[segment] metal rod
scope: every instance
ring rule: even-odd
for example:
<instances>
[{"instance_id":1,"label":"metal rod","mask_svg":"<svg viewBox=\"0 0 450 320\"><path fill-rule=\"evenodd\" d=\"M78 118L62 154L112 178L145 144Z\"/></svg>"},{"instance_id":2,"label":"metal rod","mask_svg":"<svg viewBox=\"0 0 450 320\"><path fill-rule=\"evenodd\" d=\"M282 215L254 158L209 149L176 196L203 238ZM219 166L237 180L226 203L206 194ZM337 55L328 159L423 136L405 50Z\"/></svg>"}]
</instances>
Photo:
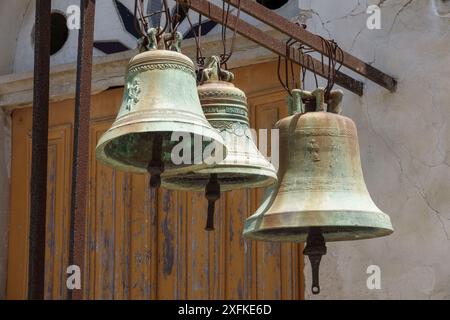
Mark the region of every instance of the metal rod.
<instances>
[{"instance_id":1,"label":"metal rod","mask_svg":"<svg viewBox=\"0 0 450 320\"><path fill-rule=\"evenodd\" d=\"M72 166L71 218L69 255L70 265L74 264L80 267L82 280L84 273L85 237L86 211L88 184L89 140L91 87L93 42L94 21L95 11L95 0L81 0L81 28L79 32L78 45L76 89L74 124L73 155ZM72 299L78 300L83 299L83 289L84 282L81 281L82 286L81 290L76 289L69 291L68 296Z\"/></svg>"},{"instance_id":2,"label":"metal rod","mask_svg":"<svg viewBox=\"0 0 450 320\"><path fill-rule=\"evenodd\" d=\"M236 7L239 6L242 11L259 20L279 31L289 36L303 44L308 46L322 54L326 55L328 53L324 51L321 37L310 32L274 12L260 4L254 1L248 0L223 0L226 2ZM397 81L392 77L379 70L344 51L342 61L343 65L392 92L396 91Z\"/></svg>"},{"instance_id":3,"label":"metal rod","mask_svg":"<svg viewBox=\"0 0 450 320\"><path fill-rule=\"evenodd\" d=\"M28 284L28 299L44 299L45 261L46 206L47 174L48 129L49 87L50 49L51 11L51 0L37 0L36 4L35 23L34 73L33 96L32 125L32 153L30 190L31 188L30 208Z\"/></svg>"},{"instance_id":4,"label":"metal rod","mask_svg":"<svg viewBox=\"0 0 450 320\"><path fill-rule=\"evenodd\" d=\"M323 255L326 255L327 251L325 240L320 228L312 227L310 230L307 237L306 245L303 252L304 255L307 255L310 261L312 273L312 283L311 290L314 295L320 294L319 273L320 263Z\"/></svg>"},{"instance_id":5,"label":"metal rod","mask_svg":"<svg viewBox=\"0 0 450 320\"><path fill-rule=\"evenodd\" d=\"M236 25L237 18L231 14L226 21L227 27L233 30L236 29L237 33L253 41L279 55L285 57L311 71L315 72L323 78L328 78L328 67L323 65L320 61L300 52L294 48L287 48L286 44L281 41L244 21L241 18ZM176 0L179 2L188 6L195 11L219 23L222 23L222 9L206 0ZM347 89L360 96L363 96L363 83L352 78L341 72L337 71L335 83Z\"/></svg>"}]
</instances>

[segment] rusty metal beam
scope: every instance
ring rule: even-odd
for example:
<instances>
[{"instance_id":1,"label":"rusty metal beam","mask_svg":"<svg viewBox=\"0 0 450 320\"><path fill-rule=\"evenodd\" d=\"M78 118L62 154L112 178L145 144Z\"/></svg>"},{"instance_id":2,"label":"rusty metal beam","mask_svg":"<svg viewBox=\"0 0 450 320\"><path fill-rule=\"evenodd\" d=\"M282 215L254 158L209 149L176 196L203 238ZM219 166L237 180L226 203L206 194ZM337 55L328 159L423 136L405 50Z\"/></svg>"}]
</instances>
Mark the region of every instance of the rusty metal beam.
<instances>
[{"instance_id":1,"label":"rusty metal beam","mask_svg":"<svg viewBox=\"0 0 450 320\"><path fill-rule=\"evenodd\" d=\"M36 0L35 25L34 72L33 97L32 122L32 152L30 192L29 254L28 277L28 299L44 299L45 261L46 210L47 180L48 136L49 80L50 54L51 8L51 0Z\"/></svg>"},{"instance_id":2,"label":"rusty metal beam","mask_svg":"<svg viewBox=\"0 0 450 320\"><path fill-rule=\"evenodd\" d=\"M77 73L76 86L73 151L72 170L71 218L70 239L69 255L70 265L74 264L80 267L82 280L84 275L85 238L86 213L88 186L89 142L91 85L93 44L94 23L95 9L95 0L81 0L81 28L78 39ZM76 300L83 300L84 281L81 281L82 286L81 290L76 289L72 292L69 292L69 297Z\"/></svg>"},{"instance_id":3,"label":"rusty metal beam","mask_svg":"<svg viewBox=\"0 0 450 320\"><path fill-rule=\"evenodd\" d=\"M237 17L230 14L226 22L227 27L233 30L236 28L237 33L249 39L270 50L280 56L287 58L311 71L315 72L322 77L328 78L328 67L318 60L307 56L306 54L302 54L297 50L293 48L289 48L281 41L244 21L241 19L236 23ZM216 22L221 23L223 9L205 0L176 0L189 7L194 11L198 12ZM336 71L335 83L361 96L363 95L363 83L352 78L342 72Z\"/></svg>"},{"instance_id":4,"label":"rusty metal beam","mask_svg":"<svg viewBox=\"0 0 450 320\"><path fill-rule=\"evenodd\" d=\"M292 38L303 44L308 46L322 54L327 55L324 50L323 41L321 37L310 32L290 21L270 10L257 2L250 0L223 0L235 7L240 7L242 11L272 27L277 30L282 32ZM396 91L397 81L392 77L364 62L350 54L344 51L343 54L343 65L392 92Z\"/></svg>"}]
</instances>

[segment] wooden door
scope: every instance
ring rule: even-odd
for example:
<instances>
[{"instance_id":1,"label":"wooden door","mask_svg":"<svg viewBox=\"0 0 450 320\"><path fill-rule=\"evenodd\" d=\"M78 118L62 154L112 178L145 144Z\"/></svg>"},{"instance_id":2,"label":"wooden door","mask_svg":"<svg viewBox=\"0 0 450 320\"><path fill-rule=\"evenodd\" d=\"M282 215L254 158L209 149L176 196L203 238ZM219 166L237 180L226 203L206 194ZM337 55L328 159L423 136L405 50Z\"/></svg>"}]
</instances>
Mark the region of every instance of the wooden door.
<instances>
[{"instance_id":1,"label":"wooden door","mask_svg":"<svg viewBox=\"0 0 450 320\"><path fill-rule=\"evenodd\" d=\"M101 135L111 124L121 103L122 89L117 88L92 96L90 147L90 179L86 234L86 260L82 268L83 278L82 288L85 299L299 299L303 297L303 262L300 245L264 243L245 240L242 236L243 222L257 207L262 197L262 190L240 190L222 194L216 215L216 231L204 232L206 202L202 193L173 192L161 189L155 195L148 191L148 176L127 174L104 166L95 161L94 152L96 143ZM74 100L66 100L50 106L47 214L45 298L50 299L66 299L66 281L67 277L70 204L70 183ZM26 299L28 240L29 188L31 152L31 107L15 110L12 115L12 172L7 295L11 299ZM248 93L252 128L272 128L276 121L287 114L285 95L275 77L254 77L257 73L274 74L276 66L273 62L235 70L236 85Z\"/></svg>"}]
</instances>

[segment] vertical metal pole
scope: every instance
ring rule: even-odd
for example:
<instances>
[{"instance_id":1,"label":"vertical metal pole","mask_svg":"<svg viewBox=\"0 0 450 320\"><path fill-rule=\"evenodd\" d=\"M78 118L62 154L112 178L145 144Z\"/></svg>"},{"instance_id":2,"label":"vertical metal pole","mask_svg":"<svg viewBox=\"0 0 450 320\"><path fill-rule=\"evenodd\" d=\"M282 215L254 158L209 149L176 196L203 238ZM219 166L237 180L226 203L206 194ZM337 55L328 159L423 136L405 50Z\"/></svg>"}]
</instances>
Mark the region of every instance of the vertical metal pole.
<instances>
[{"instance_id":1,"label":"vertical metal pole","mask_svg":"<svg viewBox=\"0 0 450 320\"><path fill-rule=\"evenodd\" d=\"M32 153L30 191L31 189L30 207L29 248L28 289L28 299L44 299L45 255L46 211L47 167L48 133L49 84L50 50L50 42L51 0L36 0L35 25L34 73L33 96L32 125Z\"/></svg>"},{"instance_id":2,"label":"vertical metal pole","mask_svg":"<svg viewBox=\"0 0 450 320\"><path fill-rule=\"evenodd\" d=\"M95 0L81 0L81 30L79 31L78 46L77 68L76 91L74 125L73 157L72 170L71 218L70 239L70 264L74 264L80 267L82 280L84 276L85 231L86 219L86 212L88 181L89 142L91 83L93 45L94 20L95 12ZM83 299L83 286L85 282L81 281L82 289L74 289L74 291L69 291L69 298L78 300Z\"/></svg>"}]
</instances>

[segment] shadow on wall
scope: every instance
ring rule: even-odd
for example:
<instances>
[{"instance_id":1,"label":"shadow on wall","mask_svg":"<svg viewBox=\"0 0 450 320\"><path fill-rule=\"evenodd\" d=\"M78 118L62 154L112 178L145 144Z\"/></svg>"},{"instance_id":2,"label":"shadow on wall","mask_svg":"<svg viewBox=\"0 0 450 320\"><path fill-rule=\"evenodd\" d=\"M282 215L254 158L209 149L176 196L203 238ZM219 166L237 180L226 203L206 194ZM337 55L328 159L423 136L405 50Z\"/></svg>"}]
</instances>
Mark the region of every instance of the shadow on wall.
<instances>
[{"instance_id":1,"label":"shadow on wall","mask_svg":"<svg viewBox=\"0 0 450 320\"><path fill-rule=\"evenodd\" d=\"M289 0L255 0L260 4L261 4L269 9L274 10L278 9L285 5L288 1Z\"/></svg>"},{"instance_id":2,"label":"shadow on wall","mask_svg":"<svg viewBox=\"0 0 450 320\"><path fill-rule=\"evenodd\" d=\"M441 17L446 17L450 18L450 0L433 0L433 4L435 11L436 14Z\"/></svg>"}]
</instances>

